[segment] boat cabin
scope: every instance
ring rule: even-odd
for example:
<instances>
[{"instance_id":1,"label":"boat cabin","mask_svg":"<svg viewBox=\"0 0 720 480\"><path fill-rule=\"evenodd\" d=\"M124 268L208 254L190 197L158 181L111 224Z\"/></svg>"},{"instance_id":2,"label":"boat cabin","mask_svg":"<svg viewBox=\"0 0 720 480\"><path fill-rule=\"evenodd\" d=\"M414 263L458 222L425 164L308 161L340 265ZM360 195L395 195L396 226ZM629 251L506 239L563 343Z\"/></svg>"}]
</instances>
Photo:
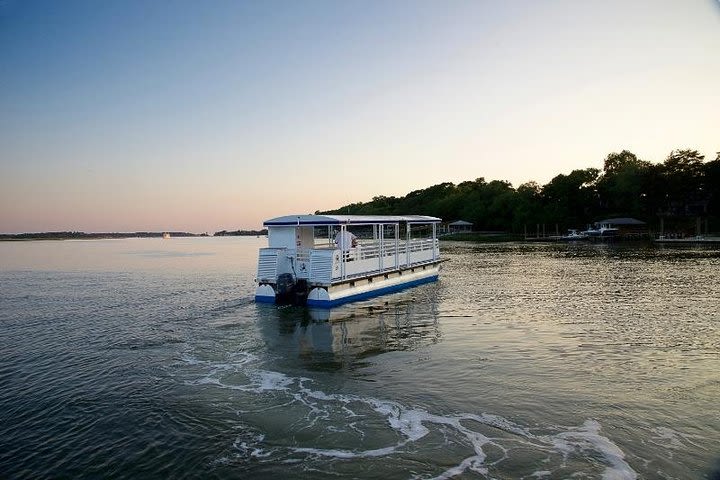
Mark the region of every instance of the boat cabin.
<instances>
[{"instance_id":1,"label":"boat cabin","mask_svg":"<svg viewBox=\"0 0 720 480\"><path fill-rule=\"evenodd\" d=\"M437 227L441 220L435 217L415 216L294 215L275 218L265 221L264 225L268 230L268 247L260 249L258 262L256 298L257 302L304 303L313 306L327 307L354 300L382 294L437 279L439 270L440 257Z\"/></svg>"}]
</instances>

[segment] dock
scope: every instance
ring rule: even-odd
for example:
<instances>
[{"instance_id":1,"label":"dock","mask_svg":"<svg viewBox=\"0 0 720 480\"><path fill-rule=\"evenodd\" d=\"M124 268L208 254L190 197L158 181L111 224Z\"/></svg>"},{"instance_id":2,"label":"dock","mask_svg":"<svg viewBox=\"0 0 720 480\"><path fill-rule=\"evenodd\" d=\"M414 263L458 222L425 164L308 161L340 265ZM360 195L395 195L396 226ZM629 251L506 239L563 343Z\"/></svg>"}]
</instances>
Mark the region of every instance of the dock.
<instances>
[{"instance_id":1,"label":"dock","mask_svg":"<svg viewBox=\"0 0 720 480\"><path fill-rule=\"evenodd\" d=\"M653 240L655 243L662 244L673 244L688 245L703 244L720 245L720 237L708 237L701 236L697 237L673 238L657 238Z\"/></svg>"}]
</instances>

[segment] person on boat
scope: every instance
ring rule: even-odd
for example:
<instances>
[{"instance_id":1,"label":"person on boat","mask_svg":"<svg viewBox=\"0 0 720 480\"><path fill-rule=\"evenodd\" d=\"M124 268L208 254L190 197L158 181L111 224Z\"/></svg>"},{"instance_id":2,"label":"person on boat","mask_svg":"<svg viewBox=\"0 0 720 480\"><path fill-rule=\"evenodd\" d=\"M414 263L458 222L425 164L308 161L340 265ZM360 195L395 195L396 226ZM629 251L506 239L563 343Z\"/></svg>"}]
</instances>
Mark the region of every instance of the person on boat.
<instances>
[{"instance_id":1,"label":"person on boat","mask_svg":"<svg viewBox=\"0 0 720 480\"><path fill-rule=\"evenodd\" d=\"M351 248L357 246L357 237L352 233L346 230L344 231L338 231L338 232L335 238L335 243L339 249L343 252L349 252Z\"/></svg>"}]
</instances>

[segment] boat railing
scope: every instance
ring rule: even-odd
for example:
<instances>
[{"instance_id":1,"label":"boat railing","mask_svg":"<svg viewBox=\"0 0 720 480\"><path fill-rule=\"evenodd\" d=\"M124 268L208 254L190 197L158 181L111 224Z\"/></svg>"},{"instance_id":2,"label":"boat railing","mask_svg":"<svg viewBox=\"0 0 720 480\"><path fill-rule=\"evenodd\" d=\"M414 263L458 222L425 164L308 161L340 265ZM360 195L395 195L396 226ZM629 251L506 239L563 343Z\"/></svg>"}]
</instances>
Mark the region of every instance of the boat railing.
<instances>
[{"instance_id":1,"label":"boat railing","mask_svg":"<svg viewBox=\"0 0 720 480\"><path fill-rule=\"evenodd\" d=\"M438 241L436 238L433 242L433 239L421 239L419 240L412 240L410 243L410 251L414 252L428 250L432 250L433 246L438 246Z\"/></svg>"},{"instance_id":2,"label":"boat railing","mask_svg":"<svg viewBox=\"0 0 720 480\"><path fill-rule=\"evenodd\" d=\"M288 249L282 248L264 248L260 250L258 273L258 280L272 282L281 271L292 271L296 278L303 279L315 284L329 284L339 280L356 277L372 272L383 272L429 262L439 258L439 239L412 239L408 241L382 240L361 241L342 256L340 249L324 247Z\"/></svg>"},{"instance_id":3,"label":"boat railing","mask_svg":"<svg viewBox=\"0 0 720 480\"><path fill-rule=\"evenodd\" d=\"M415 239L408 241L393 240L362 242L356 247L350 250L346 258L333 265L332 282L362 276L372 272L380 273L429 262L439 258L439 241L435 239ZM341 260L338 255L337 260Z\"/></svg>"},{"instance_id":4,"label":"boat railing","mask_svg":"<svg viewBox=\"0 0 720 480\"><path fill-rule=\"evenodd\" d=\"M385 240L383 243L377 240L368 242L360 242L357 247L350 250L350 257L354 259L371 259L386 255L394 255L397 247L397 251L402 253L408 250L411 252L430 251L439 244L437 238L433 243L433 239L414 239L409 242L403 241L396 242L393 240Z\"/></svg>"}]
</instances>

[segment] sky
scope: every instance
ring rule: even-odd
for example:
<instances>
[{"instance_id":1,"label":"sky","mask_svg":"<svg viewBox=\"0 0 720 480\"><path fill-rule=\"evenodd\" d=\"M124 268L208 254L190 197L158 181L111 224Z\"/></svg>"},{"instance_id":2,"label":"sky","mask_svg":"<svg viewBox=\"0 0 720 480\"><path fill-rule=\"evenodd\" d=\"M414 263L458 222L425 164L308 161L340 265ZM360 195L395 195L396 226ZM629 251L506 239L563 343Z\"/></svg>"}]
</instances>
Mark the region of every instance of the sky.
<instances>
[{"instance_id":1,"label":"sky","mask_svg":"<svg viewBox=\"0 0 720 480\"><path fill-rule=\"evenodd\" d=\"M720 2L716 0L578 0L319 1L261 1L0 0L0 232L77 231L212 231L261 228L263 220L277 216L331 209L380 195L397 196L443 182L457 183L478 178L509 181L516 187L530 180L545 184L556 175L580 168L601 167L607 154L627 149L646 161L662 162L673 149L695 148L712 160L720 149Z\"/></svg>"}]
</instances>

